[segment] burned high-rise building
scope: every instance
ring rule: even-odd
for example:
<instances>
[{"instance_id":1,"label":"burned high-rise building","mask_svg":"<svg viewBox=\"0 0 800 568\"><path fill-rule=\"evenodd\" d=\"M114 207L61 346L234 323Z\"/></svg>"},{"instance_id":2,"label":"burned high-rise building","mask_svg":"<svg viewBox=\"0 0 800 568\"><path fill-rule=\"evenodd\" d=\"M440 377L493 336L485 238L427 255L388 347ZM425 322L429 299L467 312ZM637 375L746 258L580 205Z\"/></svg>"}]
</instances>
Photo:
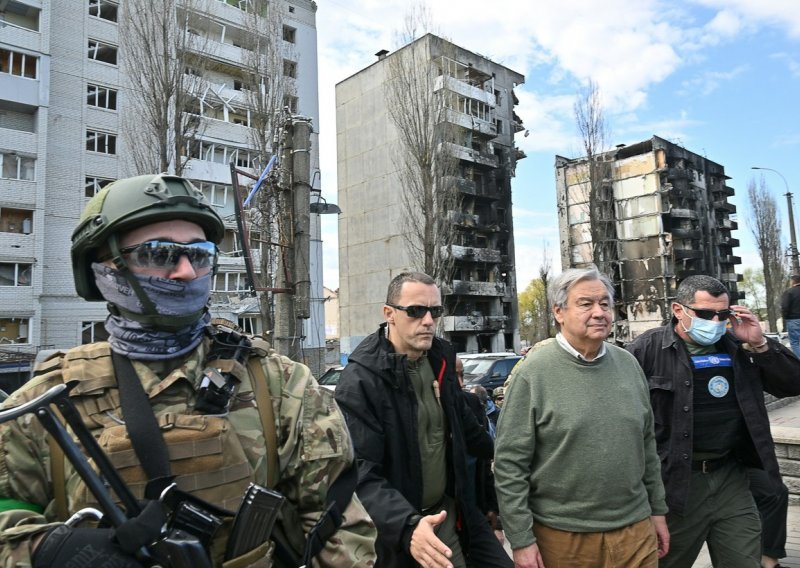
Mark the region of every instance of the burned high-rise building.
<instances>
[{"instance_id":1,"label":"burned high-rise building","mask_svg":"<svg viewBox=\"0 0 800 568\"><path fill-rule=\"evenodd\" d=\"M610 277L615 284L617 309L614 336L617 341L628 342L646 330L664 323L670 317L670 305L678 283L685 277L696 274L705 274L718 278L729 288L732 301L742 297L737 288L740 277L734 269L742 260L732 252L740 243L731 233L738 227L735 218L736 206L727 200L735 191L726 184L724 166L654 135L651 139L596 155L591 159L585 157L572 160L557 156L555 167L562 267L582 267L594 264Z\"/></svg>"}]
</instances>

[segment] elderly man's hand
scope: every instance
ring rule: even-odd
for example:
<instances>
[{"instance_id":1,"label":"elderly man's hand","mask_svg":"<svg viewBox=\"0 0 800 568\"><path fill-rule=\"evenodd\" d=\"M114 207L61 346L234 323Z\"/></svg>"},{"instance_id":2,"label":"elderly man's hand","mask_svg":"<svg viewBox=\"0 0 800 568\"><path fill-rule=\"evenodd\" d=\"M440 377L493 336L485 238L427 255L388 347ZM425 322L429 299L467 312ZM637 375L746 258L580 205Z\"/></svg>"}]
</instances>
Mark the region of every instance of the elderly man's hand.
<instances>
[{"instance_id":1,"label":"elderly man's hand","mask_svg":"<svg viewBox=\"0 0 800 568\"><path fill-rule=\"evenodd\" d=\"M513 550L513 559L515 564L515 568L545 568L543 560L537 544L535 543L526 547Z\"/></svg>"},{"instance_id":2,"label":"elderly man's hand","mask_svg":"<svg viewBox=\"0 0 800 568\"><path fill-rule=\"evenodd\" d=\"M669 551L670 537L665 516L661 515L655 515L650 517L656 533L658 544L658 558L663 558Z\"/></svg>"},{"instance_id":3,"label":"elderly man's hand","mask_svg":"<svg viewBox=\"0 0 800 568\"><path fill-rule=\"evenodd\" d=\"M435 535L434 528L443 522L448 514L442 510L439 514L422 517L412 534L410 546L410 553L419 564L425 568L453 568L449 560L452 555L452 551Z\"/></svg>"}]
</instances>

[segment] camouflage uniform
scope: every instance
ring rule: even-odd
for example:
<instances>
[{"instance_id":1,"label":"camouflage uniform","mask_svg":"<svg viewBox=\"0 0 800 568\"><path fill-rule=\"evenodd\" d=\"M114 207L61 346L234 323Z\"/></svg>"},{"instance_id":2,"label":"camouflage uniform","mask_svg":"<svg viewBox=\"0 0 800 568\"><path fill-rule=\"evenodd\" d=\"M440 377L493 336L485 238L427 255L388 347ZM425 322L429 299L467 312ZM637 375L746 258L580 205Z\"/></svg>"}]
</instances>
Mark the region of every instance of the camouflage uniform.
<instances>
[{"instance_id":1,"label":"camouflage uniform","mask_svg":"<svg viewBox=\"0 0 800 568\"><path fill-rule=\"evenodd\" d=\"M191 415L210 339L206 339L173 371L161 370L157 364L132 363L150 400L170 450L171 468L179 487L222 507L235 510L249 481L267 486L267 461L262 426L247 371L241 366L236 373L241 382L229 413L224 416ZM259 358L269 383L277 429L280 476L276 489L287 497L278 526L296 550L303 551L305 534L323 513L328 486L353 460L353 449L344 420L330 393L317 385L308 368L272 352ZM73 380L80 381L70 394L84 419L137 497L141 496L146 479L127 442L108 343L94 343L60 353L37 366L32 380L11 396L4 406L14 406L33 398L54 385ZM47 529L56 521L47 435L35 417L29 414L17 421L0 425L0 498L14 499L38 507L40 512L17 509L0 513L0 566L30 566L30 537ZM354 493L341 526L314 561L313 566L348 567L374 566L376 529ZM69 514L93 502L82 481L66 462L66 489ZM258 559L237 562L234 566L272 566L273 545L267 542L257 553ZM224 535L213 544L214 566L221 566ZM186 437L193 439L188 456L175 456Z\"/></svg>"}]
</instances>

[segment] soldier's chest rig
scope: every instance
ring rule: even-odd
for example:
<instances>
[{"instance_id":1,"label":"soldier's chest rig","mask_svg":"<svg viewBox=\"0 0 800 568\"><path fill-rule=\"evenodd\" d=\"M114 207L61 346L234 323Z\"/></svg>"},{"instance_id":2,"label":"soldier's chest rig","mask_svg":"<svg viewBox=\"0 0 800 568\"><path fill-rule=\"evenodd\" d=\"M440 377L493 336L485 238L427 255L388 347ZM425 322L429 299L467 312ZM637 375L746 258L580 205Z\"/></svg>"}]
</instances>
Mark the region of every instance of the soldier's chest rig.
<instances>
[{"instance_id":1,"label":"soldier's chest rig","mask_svg":"<svg viewBox=\"0 0 800 568\"><path fill-rule=\"evenodd\" d=\"M137 498L143 498L148 480L159 475L172 475L178 488L224 509L235 511L251 481L267 486L275 480L266 478L266 473L277 474L277 455L274 460L264 455L263 444L257 452L252 441L254 429L269 437L269 424L274 437L274 421L269 393L265 396L267 403L256 405L253 383L266 389L266 381L251 380L253 369L260 366L256 358L249 364L250 354L267 352L238 333L220 328L211 328L212 340L203 368L175 369L143 395L166 447L166 463L155 460L156 465L147 464L151 454L158 452L158 447L152 439L141 440L141 430L131 424L137 420L126 419L121 395L124 380L142 389L140 380L129 361L119 362L105 343L77 347L67 354L62 368L65 383L75 383L70 394L88 427L93 430L101 446ZM78 476L70 475L66 481L67 509L73 511L85 506L96 506L93 498ZM128 413L135 418L146 413L129 409ZM264 468L264 459L272 463ZM145 449L135 447L137 441ZM126 362L130 368L123 371Z\"/></svg>"}]
</instances>

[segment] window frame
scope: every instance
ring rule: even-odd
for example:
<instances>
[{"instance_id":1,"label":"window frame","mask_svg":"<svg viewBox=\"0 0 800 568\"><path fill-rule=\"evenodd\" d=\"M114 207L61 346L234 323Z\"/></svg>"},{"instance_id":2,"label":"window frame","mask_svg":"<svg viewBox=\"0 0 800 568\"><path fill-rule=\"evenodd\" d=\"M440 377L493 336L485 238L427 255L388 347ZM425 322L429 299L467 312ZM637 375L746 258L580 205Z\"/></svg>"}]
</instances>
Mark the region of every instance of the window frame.
<instances>
[{"instance_id":1,"label":"window frame","mask_svg":"<svg viewBox=\"0 0 800 568\"><path fill-rule=\"evenodd\" d=\"M113 2L109 0L88 0L88 10L89 16L113 23L118 23L120 6L117 2ZM103 13L102 6L114 6L113 19L109 17L104 17ZM97 14L93 14L93 7L96 7Z\"/></svg>"},{"instance_id":2,"label":"window frame","mask_svg":"<svg viewBox=\"0 0 800 568\"><path fill-rule=\"evenodd\" d=\"M117 155L116 149L117 139L117 135L113 133L98 130L94 130L87 128L85 140L86 140L86 151L106 155ZM99 142L101 139L106 140L102 147L105 147L105 151L98 149L100 146ZM94 148L90 148L89 145L93 134L94 136L95 143ZM112 151L109 151L109 146Z\"/></svg>"},{"instance_id":3,"label":"window frame","mask_svg":"<svg viewBox=\"0 0 800 568\"><path fill-rule=\"evenodd\" d=\"M117 97L118 91L115 89L101 85L91 83L87 83L87 106L104 110L117 111ZM100 99L105 98L105 104L100 104ZM92 98L96 99L94 103L90 102ZM91 92L93 88L95 92Z\"/></svg>"},{"instance_id":4,"label":"window frame","mask_svg":"<svg viewBox=\"0 0 800 568\"><path fill-rule=\"evenodd\" d=\"M114 66L118 66L119 47L96 39L88 38L87 56L89 60ZM99 58L97 56L100 52L101 48L108 48L113 49L113 61Z\"/></svg>"},{"instance_id":5,"label":"window frame","mask_svg":"<svg viewBox=\"0 0 800 568\"><path fill-rule=\"evenodd\" d=\"M27 79L38 80L39 60L38 56L5 48L0 48L0 73ZM33 61L33 70L30 75L30 65L29 61ZM3 59L7 60L5 68L3 66Z\"/></svg>"},{"instance_id":6,"label":"window frame","mask_svg":"<svg viewBox=\"0 0 800 568\"><path fill-rule=\"evenodd\" d=\"M0 152L0 179L7 179L21 181L36 181L36 157L21 155L14 152ZM6 161L12 157L15 161L15 177L6 177ZM23 177L21 173L31 171L31 177ZM24 167L24 163L29 163L29 168Z\"/></svg>"},{"instance_id":7,"label":"window frame","mask_svg":"<svg viewBox=\"0 0 800 568\"><path fill-rule=\"evenodd\" d=\"M113 179L96 176L89 176L85 176L84 195L87 198L91 198L104 188L115 180ZM92 190L91 195L89 195L90 183Z\"/></svg>"},{"instance_id":8,"label":"window frame","mask_svg":"<svg viewBox=\"0 0 800 568\"><path fill-rule=\"evenodd\" d=\"M7 288L28 287L32 286L33 274L33 263L9 262L0 262L0 267L9 266L13 266L13 284L3 284L1 279L0 282L0 288ZM21 276L24 272L28 272L27 278L29 283L20 283Z\"/></svg>"}]
</instances>

